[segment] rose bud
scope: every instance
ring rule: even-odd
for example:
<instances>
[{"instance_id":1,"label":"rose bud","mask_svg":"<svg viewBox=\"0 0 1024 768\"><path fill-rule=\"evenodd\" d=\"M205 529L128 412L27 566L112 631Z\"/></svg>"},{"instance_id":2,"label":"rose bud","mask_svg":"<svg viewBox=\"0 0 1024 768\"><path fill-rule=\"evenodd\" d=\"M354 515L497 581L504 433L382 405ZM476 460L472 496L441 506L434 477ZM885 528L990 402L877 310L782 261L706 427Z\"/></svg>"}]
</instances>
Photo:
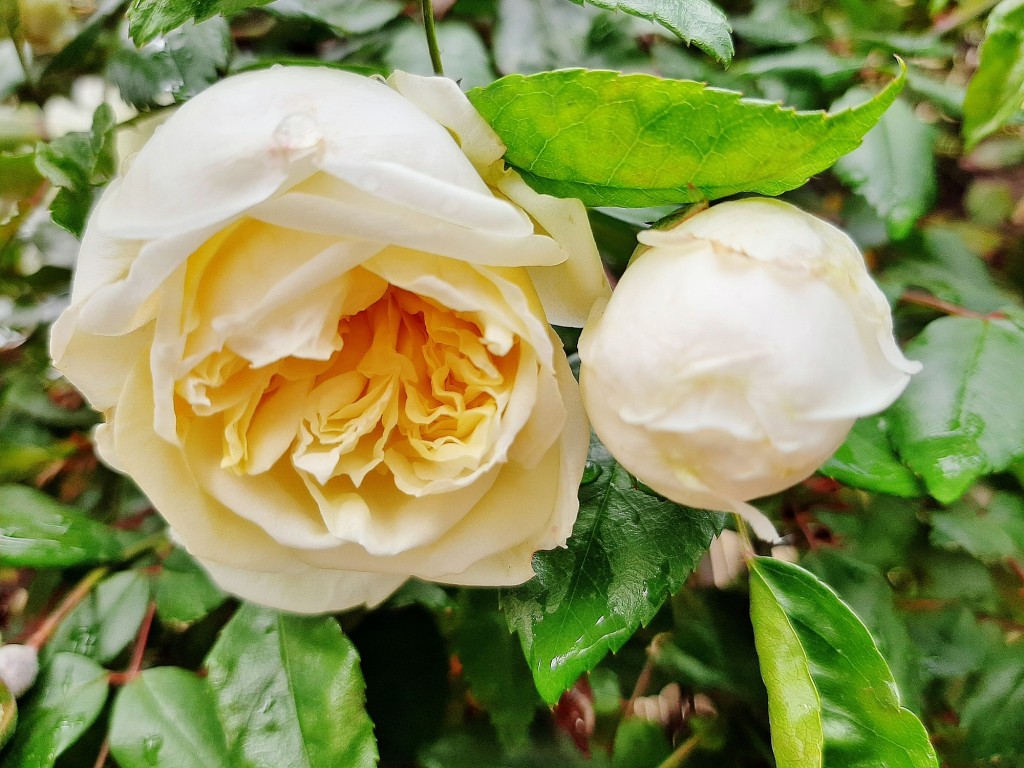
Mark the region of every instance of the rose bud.
<instances>
[{"instance_id":1,"label":"rose bud","mask_svg":"<svg viewBox=\"0 0 1024 768\"><path fill-rule=\"evenodd\" d=\"M837 228L779 200L754 198L719 204L671 227L640 232L638 252L604 309L595 308L579 342L583 399L595 431L619 462L653 490L680 504L743 515L762 539L777 538L771 522L747 501L783 490L811 475L843 442L856 419L883 410L898 397L920 365L904 358L893 337L891 310L851 239Z\"/></svg>"},{"instance_id":2,"label":"rose bud","mask_svg":"<svg viewBox=\"0 0 1024 768\"><path fill-rule=\"evenodd\" d=\"M18 644L7 644L0 646L0 679L6 686L15 698L19 698L32 687L38 675L39 670L38 651L33 646Z\"/></svg>"},{"instance_id":3,"label":"rose bud","mask_svg":"<svg viewBox=\"0 0 1024 768\"><path fill-rule=\"evenodd\" d=\"M182 106L130 158L97 204L85 233L70 307L54 326L50 345L55 363L105 417L95 437L102 458L134 479L173 528L177 537L225 589L256 602L300 612L332 611L383 600L408 577L462 585L512 585L532 577L532 553L564 544L575 519L589 435L576 384L551 323L578 326L608 289L582 203L539 195L503 165L504 146L452 81L396 73L387 83L327 68L282 67L238 75L213 86Z\"/></svg>"}]
</instances>

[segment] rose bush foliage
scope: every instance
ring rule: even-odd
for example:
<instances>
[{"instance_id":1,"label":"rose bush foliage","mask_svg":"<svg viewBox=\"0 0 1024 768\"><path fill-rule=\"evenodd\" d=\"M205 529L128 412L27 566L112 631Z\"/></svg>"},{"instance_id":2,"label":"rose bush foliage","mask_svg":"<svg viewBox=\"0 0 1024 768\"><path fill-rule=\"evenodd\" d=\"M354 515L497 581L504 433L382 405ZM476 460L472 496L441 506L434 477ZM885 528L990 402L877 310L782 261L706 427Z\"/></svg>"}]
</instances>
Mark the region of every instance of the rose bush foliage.
<instances>
[{"instance_id":1,"label":"rose bush foliage","mask_svg":"<svg viewBox=\"0 0 1024 768\"><path fill-rule=\"evenodd\" d=\"M538 195L501 163L504 147L451 81L396 73L388 82L326 69L301 67L260 71L229 78L181 107L131 156L92 213L83 244L70 307L53 328L54 362L106 417L95 438L103 458L136 480L187 547L225 589L258 602L304 612L335 610L384 599L408 577L471 585L517 584L530 578L532 553L563 544L572 529L590 432L569 366L549 323L579 325L607 286L582 204Z\"/></svg>"},{"instance_id":2,"label":"rose bush foliage","mask_svg":"<svg viewBox=\"0 0 1024 768\"><path fill-rule=\"evenodd\" d=\"M764 539L777 537L770 520L746 501L782 491L812 474L843 443L857 418L884 410L900 395L920 365L905 359L894 339L891 311L852 240L839 229L784 202L762 197L719 204L667 228L642 231L637 255L605 307L595 311L580 340L581 382L585 405L598 435L622 464L652 488L678 503L745 515Z\"/></svg>"}]
</instances>

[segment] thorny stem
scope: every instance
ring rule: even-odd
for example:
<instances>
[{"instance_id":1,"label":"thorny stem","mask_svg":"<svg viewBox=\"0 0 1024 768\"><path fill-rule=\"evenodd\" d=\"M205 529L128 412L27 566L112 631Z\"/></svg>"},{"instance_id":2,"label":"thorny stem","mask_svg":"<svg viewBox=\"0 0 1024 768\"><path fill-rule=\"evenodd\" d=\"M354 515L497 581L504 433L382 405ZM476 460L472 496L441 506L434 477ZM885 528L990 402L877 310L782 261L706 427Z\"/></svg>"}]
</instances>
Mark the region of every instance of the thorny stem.
<instances>
[{"instance_id":1,"label":"thorny stem","mask_svg":"<svg viewBox=\"0 0 1024 768\"><path fill-rule=\"evenodd\" d=\"M909 289L904 291L900 298L904 302L937 310L953 316L986 319L997 319L1006 316L999 312L987 313L977 312L941 299L926 292Z\"/></svg>"},{"instance_id":2,"label":"thorny stem","mask_svg":"<svg viewBox=\"0 0 1024 768\"><path fill-rule=\"evenodd\" d=\"M696 749L700 743L700 735L694 735L685 741L670 754L657 768L678 768L684 764L687 759Z\"/></svg>"},{"instance_id":3,"label":"thorny stem","mask_svg":"<svg viewBox=\"0 0 1024 768\"><path fill-rule=\"evenodd\" d=\"M88 572L64 597L58 606L26 640L25 644L39 650L46 644L57 627L78 604L89 594L92 589L111 569L106 566L100 566Z\"/></svg>"},{"instance_id":4,"label":"thorny stem","mask_svg":"<svg viewBox=\"0 0 1024 768\"><path fill-rule=\"evenodd\" d=\"M444 76L443 66L437 40L436 33L432 0L420 0L428 49L434 74L437 76Z\"/></svg>"}]
</instances>

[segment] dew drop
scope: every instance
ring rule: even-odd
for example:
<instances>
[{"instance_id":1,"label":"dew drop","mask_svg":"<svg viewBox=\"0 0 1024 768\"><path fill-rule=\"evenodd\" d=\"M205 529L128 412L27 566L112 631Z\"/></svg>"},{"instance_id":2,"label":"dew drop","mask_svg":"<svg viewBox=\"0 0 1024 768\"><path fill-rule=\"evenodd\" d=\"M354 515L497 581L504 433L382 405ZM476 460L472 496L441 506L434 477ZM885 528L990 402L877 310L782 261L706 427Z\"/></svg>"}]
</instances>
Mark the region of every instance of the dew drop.
<instances>
[{"instance_id":1,"label":"dew drop","mask_svg":"<svg viewBox=\"0 0 1024 768\"><path fill-rule=\"evenodd\" d=\"M273 139L276 145L285 151L294 151L314 148L322 140L322 133L314 120L310 115L303 113L295 113L285 117L276 127L273 134Z\"/></svg>"},{"instance_id":2,"label":"dew drop","mask_svg":"<svg viewBox=\"0 0 1024 768\"><path fill-rule=\"evenodd\" d=\"M154 766L158 765L159 753L163 745L163 738L155 733L144 737L143 742L142 756L146 763Z\"/></svg>"},{"instance_id":3,"label":"dew drop","mask_svg":"<svg viewBox=\"0 0 1024 768\"><path fill-rule=\"evenodd\" d=\"M602 472L602 468L596 463L591 461L587 461L584 470L581 482L584 484L588 484L595 481L599 477Z\"/></svg>"}]
</instances>

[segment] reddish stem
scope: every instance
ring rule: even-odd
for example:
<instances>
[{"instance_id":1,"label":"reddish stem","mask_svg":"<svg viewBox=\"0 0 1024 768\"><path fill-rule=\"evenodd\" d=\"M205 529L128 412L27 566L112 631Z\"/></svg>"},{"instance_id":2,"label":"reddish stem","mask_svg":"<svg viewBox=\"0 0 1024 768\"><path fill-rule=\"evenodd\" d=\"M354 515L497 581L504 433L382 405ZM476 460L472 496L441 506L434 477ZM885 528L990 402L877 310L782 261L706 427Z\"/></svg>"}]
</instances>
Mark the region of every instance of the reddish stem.
<instances>
[{"instance_id":1,"label":"reddish stem","mask_svg":"<svg viewBox=\"0 0 1024 768\"><path fill-rule=\"evenodd\" d=\"M94 586L109 572L109 567L101 566L93 569L82 578L64 597L57 607L24 642L38 651L46 644L58 626L77 605L89 594Z\"/></svg>"},{"instance_id":2,"label":"reddish stem","mask_svg":"<svg viewBox=\"0 0 1024 768\"><path fill-rule=\"evenodd\" d=\"M926 292L910 289L906 289L900 297L903 302L938 310L948 315L989 320L994 319L1003 319L1007 316L1003 312L980 313L941 299Z\"/></svg>"},{"instance_id":3,"label":"reddish stem","mask_svg":"<svg viewBox=\"0 0 1024 768\"><path fill-rule=\"evenodd\" d=\"M139 628L128 666L125 671L118 673L108 673L108 682L112 685L122 685L132 682L140 673L147 644L156 610L156 602L151 600L146 613Z\"/></svg>"}]
</instances>

